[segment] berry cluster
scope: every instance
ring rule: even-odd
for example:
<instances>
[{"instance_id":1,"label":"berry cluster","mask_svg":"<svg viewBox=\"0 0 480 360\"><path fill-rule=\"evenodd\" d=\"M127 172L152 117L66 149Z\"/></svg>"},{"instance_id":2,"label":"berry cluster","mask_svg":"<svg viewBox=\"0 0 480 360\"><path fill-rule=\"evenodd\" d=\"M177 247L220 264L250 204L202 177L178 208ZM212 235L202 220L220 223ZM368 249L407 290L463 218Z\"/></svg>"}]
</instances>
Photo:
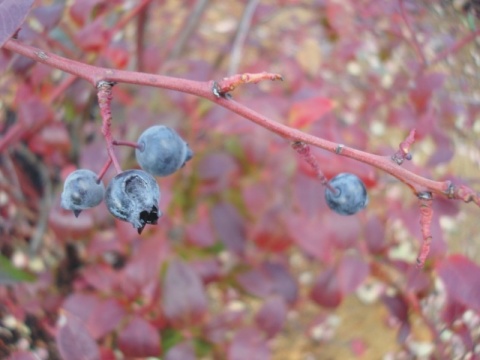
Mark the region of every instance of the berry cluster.
<instances>
[{"instance_id":1,"label":"berry cluster","mask_svg":"<svg viewBox=\"0 0 480 360\"><path fill-rule=\"evenodd\" d=\"M159 209L160 189L153 175L158 176L168 176L184 166L186 162L192 158L193 153L186 142L172 129L166 126L160 125L150 127L141 134L137 142L129 145L136 147L136 159L142 170L126 170L116 175L108 185L106 191L100 176L87 169L76 170L67 177L61 197L61 206L68 210L72 210L77 217L82 210L98 206L104 198L108 209L112 215L123 221L129 222L141 233L146 224L156 224L162 213Z\"/></svg>"}]
</instances>

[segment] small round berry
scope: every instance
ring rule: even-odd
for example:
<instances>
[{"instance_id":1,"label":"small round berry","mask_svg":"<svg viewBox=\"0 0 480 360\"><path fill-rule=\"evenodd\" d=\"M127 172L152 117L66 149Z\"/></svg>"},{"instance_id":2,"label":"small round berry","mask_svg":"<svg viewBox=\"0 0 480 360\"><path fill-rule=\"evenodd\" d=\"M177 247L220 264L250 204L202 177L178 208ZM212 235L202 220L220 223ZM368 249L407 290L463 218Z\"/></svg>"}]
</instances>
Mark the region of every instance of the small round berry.
<instances>
[{"instance_id":1,"label":"small round berry","mask_svg":"<svg viewBox=\"0 0 480 360\"><path fill-rule=\"evenodd\" d=\"M137 161L142 169L156 176L166 176L173 173L185 165L185 163L193 157L193 153L186 142L172 128L162 125L157 125L146 129L140 136L138 140L138 147L135 152Z\"/></svg>"},{"instance_id":2,"label":"small round berry","mask_svg":"<svg viewBox=\"0 0 480 360\"><path fill-rule=\"evenodd\" d=\"M325 188L325 199L330 209L341 215L352 215L365 208L368 203L368 197L365 185L356 175L348 173L341 173L331 179L328 183L330 187ZM331 191L331 187L337 191L335 192Z\"/></svg>"},{"instance_id":3,"label":"small round berry","mask_svg":"<svg viewBox=\"0 0 480 360\"><path fill-rule=\"evenodd\" d=\"M121 220L131 223L137 230L140 235L146 224L156 224L158 219L162 215L159 210L160 190L158 185L153 176L142 170L127 170L119 174L113 178L107 187L105 198L106 205L112 215Z\"/></svg>"},{"instance_id":4,"label":"small round berry","mask_svg":"<svg viewBox=\"0 0 480 360\"><path fill-rule=\"evenodd\" d=\"M97 179L97 175L89 169L78 169L68 175L65 181L63 191L61 195L61 206L65 209L73 211L76 217L80 214L82 210L97 206L103 199L105 191L105 188L103 183Z\"/></svg>"}]
</instances>

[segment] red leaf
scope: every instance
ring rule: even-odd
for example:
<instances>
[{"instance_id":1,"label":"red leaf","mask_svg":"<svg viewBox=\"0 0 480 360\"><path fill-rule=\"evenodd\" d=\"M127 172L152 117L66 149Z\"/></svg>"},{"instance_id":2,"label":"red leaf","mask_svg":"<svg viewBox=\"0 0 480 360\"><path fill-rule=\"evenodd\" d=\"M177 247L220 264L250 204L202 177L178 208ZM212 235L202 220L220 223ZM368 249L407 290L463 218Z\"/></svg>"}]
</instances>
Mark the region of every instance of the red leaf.
<instances>
[{"instance_id":1,"label":"red leaf","mask_svg":"<svg viewBox=\"0 0 480 360\"><path fill-rule=\"evenodd\" d=\"M442 318L450 327L455 321L463 316L463 314L467 309L464 305L460 304L457 302L450 299L448 299L446 304L443 309L442 314Z\"/></svg>"},{"instance_id":2,"label":"red leaf","mask_svg":"<svg viewBox=\"0 0 480 360\"><path fill-rule=\"evenodd\" d=\"M238 167L236 162L234 158L230 155L222 152L223 153L212 153L207 155L203 158L199 164L198 169L198 176L202 181L206 182L210 182L219 181L223 179L227 179L230 175L236 171Z\"/></svg>"},{"instance_id":3,"label":"red leaf","mask_svg":"<svg viewBox=\"0 0 480 360\"><path fill-rule=\"evenodd\" d=\"M103 337L116 328L119 323L123 318L125 314L125 311L121 305L114 299L108 299L104 301L99 301L93 309L86 324L93 338L98 340Z\"/></svg>"},{"instance_id":4,"label":"red leaf","mask_svg":"<svg viewBox=\"0 0 480 360\"><path fill-rule=\"evenodd\" d=\"M200 278L190 266L178 260L173 260L168 266L162 288L163 304L164 313L166 318L178 326L195 324L201 322L207 309L207 301L204 288Z\"/></svg>"},{"instance_id":5,"label":"red leaf","mask_svg":"<svg viewBox=\"0 0 480 360\"><path fill-rule=\"evenodd\" d=\"M158 282L161 267L167 256L168 252L168 245L162 238L154 237L141 241L133 257L125 267L122 272L124 280L121 287L131 296L134 296L149 286L153 282Z\"/></svg>"},{"instance_id":6,"label":"red leaf","mask_svg":"<svg viewBox=\"0 0 480 360\"><path fill-rule=\"evenodd\" d=\"M307 254L325 262L329 262L332 256L333 242L329 241L329 237L323 234L319 234L318 229L324 227L319 225L317 219L308 219L304 216L293 214L286 219L289 230L298 246Z\"/></svg>"},{"instance_id":7,"label":"red leaf","mask_svg":"<svg viewBox=\"0 0 480 360\"><path fill-rule=\"evenodd\" d=\"M100 4L105 0L76 0L70 8L70 15L75 22L80 26L86 22L90 16L93 9L97 6L104 6Z\"/></svg>"},{"instance_id":8,"label":"red leaf","mask_svg":"<svg viewBox=\"0 0 480 360\"><path fill-rule=\"evenodd\" d=\"M313 286L311 293L311 298L318 304L324 307L331 308L335 308L341 303L342 297L341 291L336 273L334 268L331 267L326 269L323 273L319 275Z\"/></svg>"},{"instance_id":9,"label":"red leaf","mask_svg":"<svg viewBox=\"0 0 480 360\"><path fill-rule=\"evenodd\" d=\"M359 242L359 236L361 229L360 220L358 216L343 216L330 211L323 215L322 221L324 225L323 227L325 232L324 236L334 243L337 248L346 249L353 247Z\"/></svg>"},{"instance_id":10,"label":"red leaf","mask_svg":"<svg viewBox=\"0 0 480 360\"><path fill-rule=\"evenodd\" d=\"M368 221L365 228L365 240L368 248L370 252L374 254L378 254L382 252L386 249L385 234L385 225L384 221L382 221L376 216L372 216Z\"/></svg>"},{"instance_id":11,"label":"red leaf","mask_svg":"<svg viewBox=\"0 0 480 360\"><path fill-rule=\"evenodd\" d=\"M320 119L323 115L332 110L333 106L332 100L319 96L304 100L298 101L294 103L290 110L289 121L292 127L298 128L306 126Z\"/></svg>"},{"instance_id":12,"label":"red leaf","mask_svg":"<svg viewBox=\"0 0 480 360\"><path fill-rule=\"evenodd\" d=\"M444 261L439 263L437 267L437 270L445 285L447 294L449 298L478 312L480 311L480 267L468 258L462 255L452 255Z\"/></svg>"},{"instance_id":13,"label":"red leaf","mask_svg":"<svg viewBox=\"0 0 480 360\"><path fill-rule=\"evenodd\" d=\"M91 286L104 294L110 294L115 288L120 281L119 277L119 273L115 271L109 266L105 264L95 264L82 269L82 275L85 281Z\"/></svg>"},{"instance_id":14,"label":"red leaf","mask_svg":"<svg viewBox=\"0 0 480 360\"><path fill-rule=\"evenodd\" d=\"M110 60L110 62L114 68L118 69L122 69L126 67L130 58L129 55L129 51L124 47L126 46L122 46L118 45L111 45L105 49L103 55Z\"/></svg>"},{"instance_id":15,"label":"red leaf","mask_svg":"<svg viewBox=\"0 0 480 360\"><path fill-rule=\"evenodd\" d=\"M427 108L433 92L437 89L441 87L445 78L445 75L440 73L430 73L418 78L416 84L415 88L410 91L409 95L411 100L415 107L418 115L424 113Z\"/></svg>"},{"instance_id":16,"label":"red leaf","mask_svg":"<svg viewBox=\"0 0 480 360\"><path fill-rule=\"evenodd\" d=\"M74 212L60 209L59 205L53 207L49 215L49 224L59 239L71 239L88 238L94 229L95 224L90 211L83 211L77 219L73 213Z\"/></svg>"},{"instance_id":17,"label":"red leaf","mask_svg":"<svg viewBox=\"0 0 480 360\"><path fill-rule=\"evenodd\" d=\"M237 275L236 279L240 286L246 291L256 296L261 297L265 297L272 293L273 288L271 279L262 272L256 269L252 269Z\"/></svg>"},{"instance_id":18,"label":"red leaf","mask_svg":"<svg viewBox=\"0 0 480 360\"><path fill-rule=\"evenodd\" d=\"M181 343L176 345L169 350L165 356L165 360L196 360L197 358L195 354L194 348L191 343Z\"/></svg>"},{"instance_id":19,"label":"red leaf","mask_svg":"<svg viewBox=\"0 0 480 360\"><path fill-rule=\"evenodd\" d=\"M223 343L226 339L230 331L238 328L242 325L247 314L245 310L239 309L235 310L231 309L219 314L208 320L208 322L205 326L203 331L207 339L211 342L217 344Z\"/></svg>"},{"instance_id":20,"label":"red leaf","mask_svg":"<svg viewBox=\"0 0 480 360\"><path fill-rule=\"evenodd\" d=\"M87 359L92 360L100 359L100 353L97 344L90 335L87 329L79 318L66 312L59 318L59 327L56 336L56 343L61 356L63 359L74 360L83 360Z\"/></svg>"},{"instance_id":21,"label":"red leaf","mask_svg":"<svg viewBox=\"0 0 480 360\"><path fill-rule=\"evenodd\" d=\"M115 351L110 348L101 348L100 350L101 356L101 360L116 360L117 358L115 355Z\"/></svg>"},{"instance_id":22,"label":"red leaf","mask_svg":"<svg viewBox=\"0 0 480 360\"><path fill-rule=\"evenodd\" d=\"M158 330L145 320L137 316L136 315L129 323L118 335L118 348L122 351L124 356L128 358L149 357L159 356L161 351L160 336Z\"/></svg>"},{"instance_id":23,"label":"red leaf","mask_svg":"<svg viewBox=\"0 0 480 360\"><path fill-rule=\"evenodd\" d=\"M191 266L200 277L205 285L211 282L217 281L221 278L223 274L222 270L222 266L220 262L217 258L211 258L207 259L202 259L196 260L191 262Z\"/></svg>"},{"instance_id":24,"label":"red leaf","mask_svg":"<svg viewBox=\"0 0 480 360\"><path fill-rule=\"evenodd\" d=\"M32 0L0 0L0 49L6 41L11 38L20 27L24 21L34 1Z\"/></svg>"},{"instance_id":25,"label":"red leaf","mask_svg":"<svg viewBox=\"0 0 480 360\"><path fill-rule=\"evenodd\" d=\"M65 5L66 4L53 4L55 5L41 6L37 7L31 12L37 19L43 27L43 31L49 31L57 25L61 19Z\"/></svg>"},{"instance_id":26,"label":"red leaf","mask_svg":"<svg viewBox=\"0 0 480 360\"><path fill-rule=\"evenodd\" d=\"M271 356L270 352L262 333L258 330L254 328L243 328L236 333L229 348L227 359L230 360L269 360Z\"/></svg>"},{"instance_id":27,"label":"red leaf","mask_svg":"<svg viewBox=\"0 0 480 360\"><path fill-rule=\"evenodd\" d=\"M38 124L48 122L53 116L51 111L39 98L35 96L31 96L26 100L21 101L22 105L19 110L19 121L25 125L29 128L31 128Z\"/></svg>"},{"instance_id":28,"label":"red leaf","mask_svg":"<svg viewBox=\"0 0 480 360\"><path fill-rule=\"evenodd\" d=\"M97 295L89 294L77 293L73 293L66 298L62 305L62 308L71 314L77 317L86 321L90 315L93 309L96 305L98 301Z\"/></svg>"},{"instance_id":29,"label":"red leaf","mask_svg":"<svg viewBox=\"0 0 480 360\"><path fill-rule=\"evenodd\" d=\"M382 300L389 310L392 316L401 322L404 323L408 321L408 306L405 301L399 296L384 296Z\"/></svg>"},{"instance_id":30,"label":"red leaf","mask_svg":"<svg viewBox=\"0 0 480 360\"><path fill-rule=\"evenodd\" d=\"M453 158L454 154L454 146L451 138L441 131L434 131L433 137L436 144L436 148L434 152L427 162L427 167L434 167L440 164L447 163Z\"/></svg>"},{"instance_id":31,"label":"red leaf","mask_svg":"<svg viewBox=\"0 0 480 360\"><path fill-rule=\"evenodd\" d=\"M84 51L99 51L106 47L109 37L108 31L105 26L105 19L101 16L96 18L93 22L83 27L76 33L75 37L75 41L78 46Z\"/></svg>"},{"instance_id":32,"label":"red leaf","mask_svg":"<svg viewBox=\"0 0 480 360\"><path fill-rule=\"evenodd\" d=\"M236 209L231 205L227 203L219 203L211 210L212 222L214 227L220 239L230 251L239 255L244 253L246 238L246 233L243 219L241 217Z\"/></svg>"},{"instance_id":33,"label":"red leaf","mask_svg":"<svg viewBox=\"0 0 480 360\"><path fill-rule=\"evenodd\" d=\"M278 296L274 296L266 300L257 314L255 320L257 327L265 332L268 338L274 337L277 333L281 331L284 325L286 319L287 313L287 307L284 299Z\"/></svg>"},{"instance_id":34,"label":"red leaf","mask_svg":"<svg viewBox=\"0 0 480 360\"><path fill-rule=\"evenodd\" d=\"M295 278L291 275L286 266L280 263L269 262L265 262L262 266L262 271L271 279L272 283L272 293L282 296L289 305L293 305L296 301L298 296L298 286Z\"/></svg>"},{"instance_id":35,"label":"red leaf","mask_svg":"<svg viewBox=\"0 0 480 360\"><path fill-rule=\"evenodd\" d=\"M215 237L213 233L212 226L207 215L207 209L202 206L198 211L198 216L195 223L188 224L186 230L186 239L188 243L201 248L213 246L216 241Z\"/></svg>"},{"instance_id":36,"label":"red leaf","mask_svg":"<svg viewBox=\"0 0 480 360\"><path fill-rule=\"evenodd\" d=\"M368 265L363 259L358 256L354 255L344 255L338 265L337 272L342 293L344 296L349 294L357 289L362 283L366 278L369 274L370 270Z\"/></svg>"},{"instance_id":37,"label":"red leaf","mask_svg":"<svg viewBox=\"0 0 480 360\"><path fill-rule=\"evenodd\" d=\"M287 250L293 242L292 236L289 233L285 221L286 214L282 211L284 207L275 207L265 212L260 221L252 231L254 233L249 236L261 250L268 252L274 252L281 253Z\"/></svg>"}]
</instances>

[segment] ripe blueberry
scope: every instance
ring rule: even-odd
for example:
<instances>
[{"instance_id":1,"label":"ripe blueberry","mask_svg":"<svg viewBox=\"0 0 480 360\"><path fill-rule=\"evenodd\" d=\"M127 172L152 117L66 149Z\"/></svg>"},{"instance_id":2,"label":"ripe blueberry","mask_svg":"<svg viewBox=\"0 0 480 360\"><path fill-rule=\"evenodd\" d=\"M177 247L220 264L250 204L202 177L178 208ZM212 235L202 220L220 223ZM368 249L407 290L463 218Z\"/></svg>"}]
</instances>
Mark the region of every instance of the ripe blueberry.
<instances>
[{"instance_id":1,"label":"ripe blueberry","mask_svg":"<svg viewBox=\"0 0 480 360\"><path fill-rule=\"evenodd\" d=\"M341 215L352 215L365 208L368 202L368 197L365 185L357 176L349 173L340 173L329 181L329 186L335 189L335 194L328 186L325 190L325 199L330 209Z\"/></svg>"},{"instance_id":2,"label":"ripe blueberry","mask_svg":"<svg viewBox=\"0 0 480 360\"><path fill-rule=\"evenodd\" d=\"M63 191L61 195L61 206L65 209L73 211L76 217L80 214L82 210L94 207L98 205L103 200L105 189L104 185L101 181L97 181L97 175L93 172L87 169L78 169L68 175L65 181Z\"/></svg>"},{"instance_id":3,"label":"ripe blueberry","mask_svg":"<svg viewBox=\"0 0 480 360\"><path fill-rule=\"evenodd\" d=\"M113 178L107 187L105 198L107 207L112 214L118 219L129 222L137 229L139 234L141 233L146 224L156 224L158 219L161 214L159 210L160 190L158 185L153 176L142 170L127 170L119 174Z\"/></svg>"},{"instance_id":4,"label":"ripe blueberry","mask_svg":"<svg viewBox=\"0 0 480 360\"><path fill-rule=\"evenodd\" d=\"M161 125L157 125L146 129L140 136L138 140L138 147L135 152L137 161L142 169L156 176L166 176L171 174L180 168L184 166L186 162L192 158L193 153L186 142L171 128Z\"/></svg>"}]
</instances>

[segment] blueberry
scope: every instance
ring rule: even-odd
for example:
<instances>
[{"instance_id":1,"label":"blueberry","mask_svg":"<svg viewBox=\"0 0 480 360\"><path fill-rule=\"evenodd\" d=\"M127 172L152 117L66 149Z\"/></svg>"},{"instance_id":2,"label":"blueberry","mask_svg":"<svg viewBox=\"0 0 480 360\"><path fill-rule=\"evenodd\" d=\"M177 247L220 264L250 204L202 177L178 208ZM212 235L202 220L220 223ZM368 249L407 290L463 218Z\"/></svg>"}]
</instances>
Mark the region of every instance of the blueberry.
<instances>
[{"instance_id":1,"label":"blueberry","mask_svg":"<svg viewBox=\"0 0 480 360\"><path fill-rule=\"evenodd\" d=\"M63 191L61 195L61 206L65 209L73 211L76 217L80 214L82 210L97 206L103 199L105 191L104 185L101 181L97 181L97 175L92 171L85 169L78 169L73 172L66 178Z\"/></svg>"},{"instance_id":2,"label":"blueberry","mask_svg":"<svg viewBox=\"0 0 480 360\"><path fill-rule=\"evenodd\" d=\"M368 203L368 197L365 185L357 176L349 173L341 173L331 179L328 183L330 187L336 189L336 194L328 187L325 190L325 199L330 209L341 215L352 215L365 208Z\"/></svg>"},{"instance_id":3,"label":"blueberry","mask_svg":"<svg viewBox=\"0 0 480 360\"><path fill-rule=\"evenodd\" d=\"M146 224L156 224L158 219L162 215L159 210L160 190L158 185L153 176L142 170L127 170L119 174L112 179L107 188L105 196L106 205L110 212L118 219L129 222L137 229L139 234L141 233Z\"/></svg>"},{"instance_id":4,"label":"blueberry","mask_svg":"<svg viewBox=\"0 0 480 360\"><path fill-rule=\"evenodd\" d=\"M136 159L142 169L156 176L166 176L173 173L185 165L185 163L193 157L193 153L186 142L171 128L161 125L153 126L145 130L140 136L138 140L139 147L136 150Z\"/></svg>"}]
</instances>

